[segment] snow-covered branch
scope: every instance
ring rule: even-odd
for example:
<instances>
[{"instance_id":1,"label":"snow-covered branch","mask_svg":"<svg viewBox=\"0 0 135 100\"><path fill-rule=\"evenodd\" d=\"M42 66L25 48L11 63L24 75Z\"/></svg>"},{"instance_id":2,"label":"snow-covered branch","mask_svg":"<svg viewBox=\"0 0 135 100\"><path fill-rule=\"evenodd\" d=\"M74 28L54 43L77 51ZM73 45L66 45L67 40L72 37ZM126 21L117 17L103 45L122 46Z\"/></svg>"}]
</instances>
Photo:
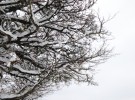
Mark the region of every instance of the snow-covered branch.
<instances>
[{"instance_id":1,"label":"snow-covered branch","mask_svg":"<svg viewBox=\"0 0 135 100\"><path fill-rule=\"evenodd\" d=\"M0 34L5 36L6 35L11 37L12 38L14 39L12 40L16 40L17 38L17 36L12 34L10 31L4 31L2 27L0 25Z\"/></svg>"},{"instance_id":2,"label":"snow-covered branch","mask_svg":"<svg viewBox=\"0 0 135 100\"><path fill-rule=\"evenodd\" d=\"M26 100L30 99L32 100L37 98L45 93L49 92L63 83L69 83L73 81L81 82L85 82L90 84L94 84L93 80L93 76L91 72L93 67L94 66L103 62L108 59L111 51L107 48L106 44L108 36L109 36L108 31L105 30L103 26L105 22L98 16L93 13L92 8L93 4L95 4L96 0L44 0L44 2L38 2L35 0L0 0L0 100ZM87 63L88 66L83 66Z\"/></svg>"}]
</instances>

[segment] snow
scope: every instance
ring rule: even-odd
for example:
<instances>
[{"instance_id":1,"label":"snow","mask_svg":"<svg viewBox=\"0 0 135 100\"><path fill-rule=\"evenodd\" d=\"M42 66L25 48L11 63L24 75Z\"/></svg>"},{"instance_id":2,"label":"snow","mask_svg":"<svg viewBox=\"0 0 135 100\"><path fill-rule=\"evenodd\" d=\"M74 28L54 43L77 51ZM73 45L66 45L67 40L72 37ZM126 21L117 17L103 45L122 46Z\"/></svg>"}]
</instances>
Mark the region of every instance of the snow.
<instances>
[{"instance_id":1,"label":"snow","mask_svg":"<svg viewBox=\"0 0 135 100\"><path fill-rule=\"evenodd\" d=\"M59 54L55 56L60 59L60 62L63 61L61 56L62 54L67 53L64 50L69 50L64 48L68 48L67 43L69 38L65 38L65 37L61 35L66 35L64 34L57 35L56 32L57 31L63 32L63 26L70 26L68 30L67 28L67 31L74 30L73 28L77 28L72 26L76 26L76 23L66 22L61 25L62 22L58 23L57 25L48 23L49 20L47 19L51 19L52 22L59 21L57 17L58 16L55 16L55 10L57 9L52 9L48 15L48 17L46 13L45 15L38 18L35 17L37 17L35 13L34 15L33 9L31 9L33 11L29 13L33 14L31 15L27 14L23 16L18 16L18 18L7 14L6 16L10 18L11 19L13 18L17 20L22 20L27 21L33 24L26 29L24 27L20 27L22 26L21 22L18 22L18 26L14 27L13 27L16 32L13 34L13 33L9 31L5 31L0 25L0 31L4 38L1 38L8 41L9 38L7 37L11 37L13 39L10 41L19 39L21 37L20 43L20 47L19 48L19 43L10 44L9 47L10 48L6 51L10 51L10 53L3 54L3 56L0 56L0 61L4 63L7 67L11 67L12 65L13 70L9 70L4 66L6 70L10 72L8 73L14 74L20 76L20 78L22 78L21 75L25 78L29 74L35 77L32 77L33 80L36 80L37 76L41 74L41 70L45 70L46 65L46 61L44 61L46 57L44 57L46 50L43 55L39 54L35 54L34 55L33 50L29 49L24 45L22 48L26 48L26 51L22 49L21 49L21 43L28 43L28 46L40 46L42 47L48 45L54 49L59 52ZM20 61L19 57L21 57L21 56L17 57L16 52L15 54L16 51L21 52L22 55L24 52L24 58L28 58L28 62L30 62L33 64L32 68L34 69L29 70L28 66L25 67L16 63L16 61ZM27 87L23 90L25 91L18 92L18 94L0 94L0 98L3 99L14 98L22 96L30 91L33 87ZM17 5L16 1L21 1L19 0L4 0L0 1L0 7L2 4L2 8L0 8L1 11L5 11L7 6L8 7L9 7ZM41 27L51 29L55 31L49 33L50 37L51 35L53 39L47 39L40 36L44 36L45 38L45 33L44 33L37 31L37 27ZM52 58L56 55L50 54L48 58L49 58L47 67L53 65L54 64L54 60ZM73 67L69 64L65 64L67 63L64 64L60 66L58 71L62 71L61 72L70 66ZM35 67L36 69L36 65L41 65L41 67L45 65L44 69L38 70L34 70ZM50 72L45 76L44 74L44 78L46 78L49 74L51 71L51 69L49 70ZM59 50L65 49L62 51L59 51L55 48L60 48ZM31 82L31 77L29 78L28 76L28 78ZM29 64L26 60L26 64L26 65ZM77 35L77 33L74 35L73 36ZM52 59L52 65L51 62L50 62ZM21 63L25 63L25 62L21 62ZM20 29L21 31L18 30ZM32 4L31 7L32 8ZM33 63L34 61L34 65Z\"/></svg>"},{"instance_id":2,"label":"snow","mask_svg":"<svg viewBox=\"0 0 135 100\"><path fill-rule=\"evenodd\" d=\"M5 35L7 35L11 37L15 40L17 40L17 36L12 34L10 31L4 31L2 27L0 25L0 32L1 32Z\"/></svg>"},{"instance_id":3,"label":"snow","mask_svg":"<svg viewBox=\"0 0 135 100\"><path fill-rule=\"evenodd\" d=\"M36 18L33 12L33 9L32 12L32 18L34 22L34 24L38 25L39 26L40 26L39 22Z\"/></svg>"},{"instance_id":4,"label":"snow","mask_svg":"<svg viewBox=\"0 0 135 100\"><path fill-rule=\"evenodd\" d=\"M0 94L0 98L2 99L6 99L15 98L22 96L28 92L29 90L29 88L25 89L26 90L22 93L14 94Z\"/></svg>"},{"instance_id":5,"label":"snow","mask_svg":"<svg viewBox=\"0 0 135 100\"><path fill-rule=\"evenodd\" d=\"M35 46L39 46L44 47L42 46L48 45L57 44L57 42L55 41L53 42L43 41L39 43L33 43L30 45Z\"/></svg>"},{"instance_id":6,"label":"snow","mask_svg":"<svg viewBox=\"0 0 135 100\"><path fill-rule=\"evenodd\" d=\"M10 62L17 61L15 60L19 60L19 59L15 53L13 52L12 51L9 55L13 56L10 58Z\"/></svg>"},{"instance_id":7,"label":"snow","mask_svg":"<svg viewBox=\"0 0 135 100\"><path fill-rule=\"evenodd\" d=\"M18 97L14 94L0 94L0 97L1 99L8 98Z\"/></svg>"},{"instance_id":8,"label":"snow","mask_svg":"<svg viewBox=\"0 0 135 100\"><path fill-rule=\"evenodd\" d=\"M31 27L30 27L26 30L20 34L21 33L17 34L17 37L23 37L35 31L36 30L36 26L35 25L31 25Z\"/></svg>"},{"instance_id":9,"label":"snow","mask_svg":"<svg viewBox=\"0 0 135 100\"><path fill-rule=\"evenodd\" d=\"M9 68L12 62L20 60L14 52L10 52L12 53L8 53L4 55L4 53L1 57L0 55L0 61L4 63L5 63L5 66L6 64Z\"/></svg>"},{"instance_id":10,"label":"snow","mask_svg":"<svg viewBox=\"0 0 135 100\"><path fill-rule=\"evenodd\" d=\"M17 2L20 0L7 0L3 1L3 0L0 2L1 10L1 11L5 11L4 10L6 11L6 8L7 8L10 7L8 8L18 5Z\"/></svg>"},{"instance_id":11,"label":"snow","mask_svg":"<svg viewBox=\"0 0 135 100\"><path fill-rule=\"evenodd\" d=\"M26 70L22 68L18 65L15 65L14 68L15 68L22 72L22 73L26 73L35 75L40 74L40 72L36 70Z\"/></svg>"}]
</instances>

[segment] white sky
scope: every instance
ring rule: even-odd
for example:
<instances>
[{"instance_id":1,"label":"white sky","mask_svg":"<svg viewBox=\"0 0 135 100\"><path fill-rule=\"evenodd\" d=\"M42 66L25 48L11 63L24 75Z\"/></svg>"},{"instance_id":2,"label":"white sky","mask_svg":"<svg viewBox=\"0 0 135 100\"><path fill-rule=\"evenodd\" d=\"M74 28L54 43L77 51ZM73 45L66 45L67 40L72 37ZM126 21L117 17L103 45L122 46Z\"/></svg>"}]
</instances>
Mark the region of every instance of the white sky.
<instances>
[{"instance_id":1,"label":"white sky","mask_svg":"<svg viewBox=\"0 0 135 100\"><path fill-rule=\"evenodd\" d=\"M97 74L95 76L95 80L98 82L99 86L76 85L72 85L68 87L64 87L63 89L59 90L48 96L46 96L41 100L135 100L135 49L135 0L98 0L98 2L97 6L99 7L100 11L100 15L102 15L106 17L113 15L117 13L116 17L106 24L106 28L110 31L115 38L112 42L112 45L115 46L115 53L119 53L120 55L115 56L110 59L105 63L98 66Z\"/></svg>"}]
</instances>

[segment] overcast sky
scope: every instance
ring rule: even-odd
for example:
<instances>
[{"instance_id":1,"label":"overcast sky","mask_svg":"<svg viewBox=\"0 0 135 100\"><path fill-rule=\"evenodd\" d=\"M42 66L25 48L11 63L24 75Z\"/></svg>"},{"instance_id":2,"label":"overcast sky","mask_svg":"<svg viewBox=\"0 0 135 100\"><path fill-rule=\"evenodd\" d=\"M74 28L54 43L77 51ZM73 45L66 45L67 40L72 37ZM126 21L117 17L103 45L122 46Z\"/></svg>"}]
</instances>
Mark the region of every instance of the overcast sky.
<instances>
[{"instance_id":1,"label":"overcast sky","mask_svg":"<svg viewBox=\"0 0 135 100\"><path fill-rule=\"evenodd\" d=\"M109 22L106 24L106 28L110 31L115 38L112 42L112 45L115 46L115 53L119 53L119 55L115 56L110 59L105 63L98 66L97 69L95 77L95 81L97 81L99 85L99 86L76 85L72 85L68 87L65 87L62 89L53 93L53 94L46 96L40 100L135 100L135 0L98 0L98 4L97 5L100 10L100 15L102 15L106 17L111 16L117 13L117 14L114 19L113 19Z\"/></svg>"}]
</instances>

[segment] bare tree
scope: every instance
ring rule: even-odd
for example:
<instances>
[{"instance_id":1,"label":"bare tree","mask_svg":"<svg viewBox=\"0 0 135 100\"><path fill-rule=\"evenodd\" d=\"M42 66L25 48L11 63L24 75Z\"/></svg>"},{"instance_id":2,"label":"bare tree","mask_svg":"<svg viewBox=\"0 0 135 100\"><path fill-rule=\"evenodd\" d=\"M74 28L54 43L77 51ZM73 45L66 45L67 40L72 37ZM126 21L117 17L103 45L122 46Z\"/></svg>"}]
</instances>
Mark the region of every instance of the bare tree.
<instances>
[{"instance_id":1,"label":"bare tree","mask_svg":"<svg viewBox=\"0 0 135 100\"><path fill-rule=\"evenodd\" d=\"M94 66L102 62L108 58L111 51L107 49L106 44L108 33L103 26L105 22L104 20L101 20L99 16L93 12L92 7L95 4L96 0L0 0L0 100L31 100L36 99L46 93L48 93L60 86L61 84L66 83L68 84L72 81L81 82L85 82L94 85L92 72L93 66Z\"/></svg>"}]
</instances>

